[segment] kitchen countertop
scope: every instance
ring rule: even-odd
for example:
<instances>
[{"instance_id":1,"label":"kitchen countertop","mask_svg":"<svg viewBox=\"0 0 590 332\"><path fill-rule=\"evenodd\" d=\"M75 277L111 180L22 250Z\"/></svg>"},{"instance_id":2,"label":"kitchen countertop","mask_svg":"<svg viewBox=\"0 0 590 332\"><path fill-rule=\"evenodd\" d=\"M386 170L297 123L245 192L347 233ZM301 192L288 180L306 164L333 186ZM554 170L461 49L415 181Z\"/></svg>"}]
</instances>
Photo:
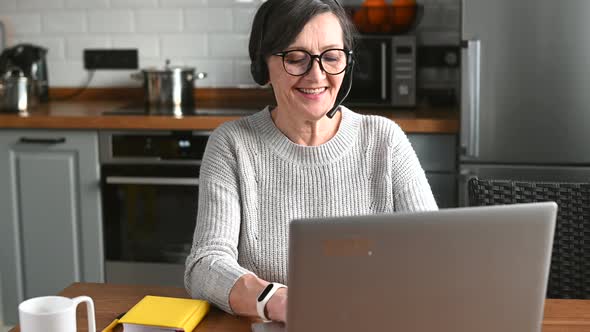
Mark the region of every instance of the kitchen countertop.
<instances>
[{"instance_id":1,"label":"kitchen countertop","mask_svg":"<svg viewBox=\"0 0 590 332\"><path fill-rule=\"evenodd\" d=\"M99 129L174 130L205 130L214 129L224 122L236 119L244 115L202 115L178 117L169 115L104 115L105 112L123 111L129 102L115 100L113 101L86 101L52 102L38 106L27 114L20 114L0 113L0 129L14 128L29 129ZM392 119L407 133L457 133L459 129L459 115L457 111L452 109L433 109L425 107L419 107L411 110L381 110L353 108L357 112L365 114L376 114ZM208 105L198 103L199 107L210 108L219 108L219 103ZM252 107L252 113L261 108Z\"/></svg>"}]
</instances>

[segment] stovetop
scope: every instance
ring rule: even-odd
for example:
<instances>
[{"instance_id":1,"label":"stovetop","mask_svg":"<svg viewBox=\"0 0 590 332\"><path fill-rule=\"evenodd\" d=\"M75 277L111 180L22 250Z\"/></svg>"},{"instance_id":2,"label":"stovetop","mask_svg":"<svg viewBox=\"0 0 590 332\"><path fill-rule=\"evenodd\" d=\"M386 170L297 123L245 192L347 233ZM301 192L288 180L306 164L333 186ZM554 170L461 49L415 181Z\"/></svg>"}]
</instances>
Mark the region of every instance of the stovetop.
<instances>
[{"instance_id":1,"label":"stovetop","mask_svg":"<svg viewBox=\"0 0 590 332\"><path fill-rule=\"evenodd\" d=\"M231 108L183 108L156 108L158 109L144 107L139 105L130 105L111 111L102 112L103 115L124 116L183 116L245 116L253 114L259 111L259 109Z\"/></svg>"}]
</instances>

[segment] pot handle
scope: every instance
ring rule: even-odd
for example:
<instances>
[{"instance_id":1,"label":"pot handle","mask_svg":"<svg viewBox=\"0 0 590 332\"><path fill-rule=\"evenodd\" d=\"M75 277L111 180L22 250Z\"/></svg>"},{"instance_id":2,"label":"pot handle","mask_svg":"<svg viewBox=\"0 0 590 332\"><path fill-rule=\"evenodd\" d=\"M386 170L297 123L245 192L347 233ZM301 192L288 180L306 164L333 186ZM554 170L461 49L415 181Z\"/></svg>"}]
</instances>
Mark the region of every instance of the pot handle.
<instances>
[{"instance_id":1,"label":"pot handle","mask_svg":"<svg viewBox=\"0 0 590 332\"><path fill-rule=\"evenodd\" d=\"M4 79L8 79L15 76L18 77L24 77L24 73L23 72L20 68L14 66L10 66L12 67L7 68L6 72L4 73L2 78Z\"/></svg>"},{"instance_id":2,"label":"pot handle","mask_svg":"<svg viewBox=\"0 0 590 332\"><path fill-rule=\"evenodd\" d=\"M138 72L130 74L130 77L135 80L142 81L143 81L143 74L141 72Z\"/></svg>"},{"instance_id":3,"label":"pot handle","mask_svg":"<svg viewBox=\"0 0 590 332\"><path fill-rule=\"evenodd\" d=\"M189 82L194 80L195 79L199 80L207 77L207 73L205 73L201 72L201 73L196 74L196 76L194 76L191 74L187 75L185 80Z\"/></svg>"}]
</instances>

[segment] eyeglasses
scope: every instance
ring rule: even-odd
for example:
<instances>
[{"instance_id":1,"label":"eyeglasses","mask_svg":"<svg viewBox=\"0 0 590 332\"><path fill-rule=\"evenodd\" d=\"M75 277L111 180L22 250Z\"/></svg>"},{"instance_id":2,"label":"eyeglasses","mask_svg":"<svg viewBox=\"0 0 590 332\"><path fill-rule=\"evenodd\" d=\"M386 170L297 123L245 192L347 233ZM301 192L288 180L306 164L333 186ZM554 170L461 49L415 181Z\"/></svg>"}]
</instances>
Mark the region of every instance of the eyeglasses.
<instances>
[{"instance_id":1,"label":"eyeglasses","mask_svg":"<svg viewBox=\"0 0 590 332\"><path fill-rule=\"evenodd\" d=\"M321 70L331 75L336 75L345 71L348 65L348 58L354 53L350 50L342 49L328 49L317 55L312 54L304 50L295 50L273 53L273 55L282 57L284 70L289 74L293 76L302 76L308 73L311 69L313 64L312 60L317 59Z\"/></svg>"}]
</instances>

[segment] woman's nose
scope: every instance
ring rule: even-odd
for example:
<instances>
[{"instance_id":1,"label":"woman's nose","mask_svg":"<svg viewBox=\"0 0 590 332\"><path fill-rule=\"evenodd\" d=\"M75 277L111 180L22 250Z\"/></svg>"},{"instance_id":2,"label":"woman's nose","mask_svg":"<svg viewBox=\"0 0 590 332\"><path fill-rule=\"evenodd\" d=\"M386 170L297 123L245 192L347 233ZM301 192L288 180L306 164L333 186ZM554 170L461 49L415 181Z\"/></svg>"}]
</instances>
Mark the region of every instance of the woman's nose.
<instances>
[{"instance_id":1,"label":"woman's nose","mask_svg":"<svg viewBox=\"0 0 590 332\"><path fill-rule=\"evenodd\" d=\"M309 71L306 76L310 78L324 78L326 74L322 69L320 64L320 60L316 58L317 59L312 59L311 67Z\"/></svg>"}]
</instances>

